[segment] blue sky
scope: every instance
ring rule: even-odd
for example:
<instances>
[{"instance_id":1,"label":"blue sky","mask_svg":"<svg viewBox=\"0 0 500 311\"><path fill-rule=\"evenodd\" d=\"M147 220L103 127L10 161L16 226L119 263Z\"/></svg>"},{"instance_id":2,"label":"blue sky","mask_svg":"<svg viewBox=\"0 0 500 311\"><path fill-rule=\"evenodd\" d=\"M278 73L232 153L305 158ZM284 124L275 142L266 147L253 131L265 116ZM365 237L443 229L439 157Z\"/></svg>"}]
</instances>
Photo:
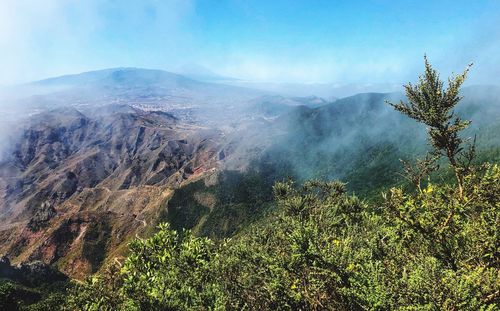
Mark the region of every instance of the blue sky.
<instances>
[{"instance_id":1,"label":"blue sky","mask_svg":"<svg viewBox=\"0 0 500 311\"><path fill-rule=\"evenodd\" d=\"M463 69L469 61L476 62L470 81L477 83L500 83L499 71L500 67L500 1L382 1L316 1L186 0L0 0L0 84L16 83L51 76L104 68L128 66L175 70L184 64L198 63L222 74L254 81L343 83L398 83L413 80L422 67L422 56L426 52L434 64L445 74Z\"/></svg>"}]
</instances>

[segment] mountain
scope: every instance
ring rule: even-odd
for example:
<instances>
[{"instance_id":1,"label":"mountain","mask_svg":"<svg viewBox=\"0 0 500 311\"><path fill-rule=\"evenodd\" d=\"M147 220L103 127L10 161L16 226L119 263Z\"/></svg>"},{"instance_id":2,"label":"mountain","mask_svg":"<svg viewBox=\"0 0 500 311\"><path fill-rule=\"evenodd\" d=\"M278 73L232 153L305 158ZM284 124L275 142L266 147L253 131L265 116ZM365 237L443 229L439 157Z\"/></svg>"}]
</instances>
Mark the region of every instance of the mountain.
<instances>
[{"instance_id":1,"label":"mountain","mask_svg":"<svg viewBox=\"0 0 500 311\"><path fill-rule=\"evenodd\" d=\"M0 253L6 253L15 262L40 260L48 264L54 264L62 271L74 277L78 277L96 271L107 255L119 250L122 243L154 226L154 219L164 202L175 188L188 181L210 173L217 165L220 149L218 142L220 134L214 130L183 123L168 113L138 111L124 106L105 112L100 111L88 116L72 108L60 109L38 115L23 132L10 157L0 165L0 234L2 238Z\"/></svg>"},{"instance_id":2,"label":"mountain","mask_svg":"<svg viewBox=\"0 0 500 311\"><path fill-rule=\"evenodd\" d=\"M17 111L39 112L39 111L61 107L71 106L78 109L84 109L112 104L128 105L143 110L160 110L171 113L182 119L190 121L208 121L215 118L224 118L225 114L219 112L224 111L238 110L247 100L264 95L266 92L241 87L197 81L187 77L166 71L136 68L114 68L52 78L31 83L14 88L11 93L20 94L15 101L10 99L16 106Z\"/></svg>"},{"instance_id":3,"label":"mountain","mask_svg":"<svg viewBox=\"0 0 500 311\"><path fill-rule=\"evenodd\" d=\"M396 92L402 89L402 83L366 83L362 84L350 83L343 84L331 83L287 83L250 81L240 80L234 81L226 81L225 83L237 86L255 89L291 97L301 97L316 96L325 98L331 101L335 98L341 98L355 95L360 93L377 92Z\"/></svg>"},{"instance_id":4,"label":"mountain","mask_svg":"<svg viewBox=\"0 0 500 311\"><path fill-rule=\"evenodd\" d=\"M256 114L270 118L279 116L292 111L299 106L303 106L311 108L319 107L328 104L329 102L322 98L314 96L300 97L287 97L279 95L265 95L248 101L247 107L245 111L251 114Z\"/></svg>"},{"instance_id":5,"label":"mountain","mask_svg":"<svg viewBox=\"0 0 500 311\"><path fill-rule=\"evenodd\" d=\"M348 189L368 199L374 198L383 187L405 183L397 174L401 169L398 160L412 158L425 151L425 128L402 117L384 102L404 99L400 93L364 93L331 101L316 97L292 97L265 93L250 89L196 81L186 77L162 71L127 68L119 68L67 76L35 82L30 86L44 89L43 94L22 96L14 107L23 107L25 113L8 128L12 134L0 162L0 254L6 254L14 264L41 261L58 269L73 278L81 278L102 268L103 264L123 256L126 243L137 236L149 236L158 222L169 221L174 229L190 228L197 234L218 238L232 236L272 208L272 183L290 177L300 181L309 178L341 179L347 182ZM500 161L498 130L500 122L500 88L492 86L478 86L464 89L464 100L457 113L474 121L469 134L478 133L479 152L491 161Z\"/></svg>"},{"instance_id":6,"label":"mountain","mask_svg":"<svg viewBox=\"0 0 500 311\"><path fill-rule=\"evenodd\" d=\"M341 99L316 108L301 107L277 119L285 133L265 152L267 159L285 159L294 170L297 177L303 180L314 178L339 179L347 182L350 190L363 195L375 195L381 188L404 182L398 174L401 167L398 159L409 160L424 154L427 150L426 131L425 127L410 119L406 118L389 106L386 101L397 102L405 99L401 93L363 93ZM498 131L500 122L500 87L475 86L464 88L462 101L455 111L463 118L472 120L471 127L464 133L470 137L477 135L477 145L480 153L489 153L489 161L500 161L499 153L500 139L494 133Z\"/></svg>"}]
</instances>

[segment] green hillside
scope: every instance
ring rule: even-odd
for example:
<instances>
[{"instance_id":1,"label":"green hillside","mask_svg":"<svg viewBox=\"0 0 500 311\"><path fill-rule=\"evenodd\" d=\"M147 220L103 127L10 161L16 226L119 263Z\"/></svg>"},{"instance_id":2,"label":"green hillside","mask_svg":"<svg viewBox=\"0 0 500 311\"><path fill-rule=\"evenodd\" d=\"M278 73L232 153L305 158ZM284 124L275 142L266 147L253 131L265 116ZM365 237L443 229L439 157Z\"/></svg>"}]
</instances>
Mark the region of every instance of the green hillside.
<instances>
[{"instance_id":1,"label":"green hillside","mask_svg":"<svg viewBox=\"0 0 500 311\"><path fill-rule=\"evenodd\" d=\"M499 106L495 88L488 89L492 94L473 97L474 89L460 89L467 73L453 77L445 87L426 59L426 71L418 84L406 86L406 98L393 94L361 94L317 108L300 107L275 120L278 125L287 127L287 133L251 163L246 171L220 171L214 183L201 179L179 188L165 204L156 233L145 239L135 239L129 245L129 254L123 263L115 262L84 282L71 284L63 304L60 296L67 288L47 292L24 288L5 282L0 287L0 302L14 310L367 310L500 310L500 180ZM469 95L471 99L462 101L460 94ZM483 100L490 100L485 110Z\"/></svg>"}]
</instances>

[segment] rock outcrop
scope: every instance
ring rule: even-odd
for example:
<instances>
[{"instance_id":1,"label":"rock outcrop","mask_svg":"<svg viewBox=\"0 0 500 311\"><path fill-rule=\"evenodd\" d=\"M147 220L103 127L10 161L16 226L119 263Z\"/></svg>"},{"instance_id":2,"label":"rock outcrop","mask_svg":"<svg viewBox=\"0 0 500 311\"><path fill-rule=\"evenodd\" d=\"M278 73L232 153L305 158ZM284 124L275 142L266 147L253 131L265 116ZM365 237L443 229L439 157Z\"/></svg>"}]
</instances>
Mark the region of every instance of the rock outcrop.
<instances>
[{"instance_id":1,"label":"rock outcrop","mask_svg":"<svg viewBox=\"0 0 500 311\"><path fill-rule=\"evenodd\" d=\"M149 226L154 226L162 208L172 191L190 179L197 178L217 167L221 152L220 136L217 131L182 122L167 113L136 110L129 107L125 109L108 110L104 113L94 113L89 117L74 109L62 109L37 116L21 134L11 156L0 164L0 253L5 253L16 263L38 261L55 266L72 277L78 278L97 271L106 260L123 252L126 241L145 232Z\"/></svg>"}]
</instances>

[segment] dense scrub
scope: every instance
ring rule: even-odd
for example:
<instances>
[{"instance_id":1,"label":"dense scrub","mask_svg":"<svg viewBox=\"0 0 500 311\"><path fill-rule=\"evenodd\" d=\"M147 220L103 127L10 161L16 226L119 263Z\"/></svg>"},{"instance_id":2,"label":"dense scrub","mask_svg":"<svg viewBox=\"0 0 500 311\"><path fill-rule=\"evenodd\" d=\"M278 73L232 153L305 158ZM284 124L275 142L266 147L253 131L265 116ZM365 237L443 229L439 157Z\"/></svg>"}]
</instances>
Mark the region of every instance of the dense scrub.
<instances>
[{"instance_id":1,"label":"dense scrub","mask_svg":"<svg viewBox=\"0 0 500 311\"><path fill-rule=\"evenodd\" d=\"M226 170L219 173L215 183L206 185L204 180L195 181L175 191L174 195L168 202L166 211L159 219L169 223L173 230L191 229L194 235L209 237L215 239L230 237L257 220L263 217L273 207L273 199L272 186L276 180L281 180L293 176L292 170L284 164L270 163L263 158L250 164L249 169L244 172Z\"/></svg>"},{"instance_id":2,"label":"dense scrub","mask_svg":"<svg viewBox=\"0 0 500 311\"><path fill-rule=\"evenodd\" d=\"M60 281L42 284L31 285L26 285L6 279L0 279L0 310L17 311L15 310L28 311L49 311L62 309L67 301L68 294L66 289L71 285L64 281Z\"/></svg>"},{"instance_id":3,"label":"dense scrub","mask_svg":"<svg viewBox=\"0 0 500 311\"><path fill-rule=\"evenodd\" d=\"M459 135L471 123L455 115L453 109L461 99L459 92L469 68L463 74L450 78L446 90L438 75L425 58L425 73L416 85L405 86L408 102L390 103L397 111L427 126L431 151L413 164L403 161L405 177L414 189L392 188L385 193L380 204L367 204L354 196L347 194L345 185L339 182L309 181L298 187L292 181L276 183L273 188L277 207L274 213L231 238L218 242L206 238L193 236L190 231L174 231L166 224L160 226L158 233L146 240L137 240L130 244L131 253L122 266L111 267L108 273L93 278L77 287L69 302L70 308L85 310L429 310L498 310L500 302L500 167L491 164L475 165L476 146ZM436 184L429 180L443 163L448 163L448 183Z\"/></svg>"},{"instance_id":4,"label":"dense scrub","mask_svg":"<svg viewBox=\"0 0 500 311\"><path fill-rule=\"evenodd\" d=\"M290 182L276 184L274 190L279 209L267 220L250 228L235 238L218 243L206 238L195 237L188 231L173 231L166 225L162 225L154 236L146 240L136 240L130 245L132 253L122 267L111 267L107 274L95 276L77 288L70 300L71 307L83 310L252 310L275 309L308 310L386 310L390 309L413 310L497 310L499 301L499 237L500 167L487 165L482 170L468 177L464 184L466 200L458 201L456 187L428 185L420 194L405 194L399 189L391 189L383 206L368 206L357 198L346 194L344 185L337 182L308 182L298 188Z\"/></svg>"},{"instance_id":5,"label":"dense scrub","mask_svg":"<svg viewBox=\"0 0 500 311\"><path fill-rule=\"evenodd\" d=\"M198 204L185 211L178 210L169 223L161 224L155 234L147 239L137 239L130 243L130 254L124 262L111 265L106 271L74 286L64 305L53 305L53 309L82 310L500 310L500 167L496 164L479 164L474 141L468 141L459 135L470 123L455 116L453 109L460 100L459 91L468 71L449 80L448 88L444 89L439 77L426 60L426 70L418 84L406 86L408 103L391 104L395 109L427 126L432 150L423 158L414 163L404 162L406 186L394 187L384 192L382 199L368 203L349 193L342 182L308 181L298 185L291 181L278 182L271 189L276 207L264 217L243 228L231 229L236 235L227 239L202 238L203 226L193 226L204 217L228 218L223 214L206 214L213 206L209 194L220 204L230 207L243 202L255 201L253 208L268 202L271 188L263 189L259 174L245 176L227 175L227 182L197 198ZM185 205L184 197L197 194L199 185L193 184L171 202L175 205ZM8 284L0 287L0 293L9 304L13 288ZM370 185L384 177L381 171L379 176L366 180ZM378 160L393 167L387 156ZM496 162L499 153L493 152L489 158ZM206 218L203 222L216 229L216 222L210 223ZM198 230L196 234L181 227L189 227ZM225 236L225 229L214 237ZM390 155L391 145L384 149Z\"/></svg>"}]
</instances>

